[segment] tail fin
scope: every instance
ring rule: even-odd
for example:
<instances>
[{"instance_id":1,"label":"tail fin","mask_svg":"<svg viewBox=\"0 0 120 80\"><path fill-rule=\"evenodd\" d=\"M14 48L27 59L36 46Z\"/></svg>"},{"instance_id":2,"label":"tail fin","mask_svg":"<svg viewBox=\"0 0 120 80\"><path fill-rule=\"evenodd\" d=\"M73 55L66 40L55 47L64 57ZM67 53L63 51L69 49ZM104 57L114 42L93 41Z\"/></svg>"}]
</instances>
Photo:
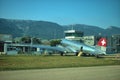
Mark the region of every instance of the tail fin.
<instances>
[{"instance_id":1,"label":"tail fin","mask_svg":"<svg viewBox=\"0 0 120 80\"><path fill-rule=\"evenodd\" d=\"M98 42L98 44L96 45L106 47L107 46L107 42L106 38L101 38Z\"/></svg>"},{"instance_id":2,"label":"tail fin","mask_svg":"<svg viewBox=\"0 0 120 80\"><path fill-rule=\"evenodd\" d=\"M99 48L100 50L101 48L101 50L106 52L107 43L107 39L105 38L101 38L98 42L98 44L97 44Z\"/></svg>"}]
</instances>

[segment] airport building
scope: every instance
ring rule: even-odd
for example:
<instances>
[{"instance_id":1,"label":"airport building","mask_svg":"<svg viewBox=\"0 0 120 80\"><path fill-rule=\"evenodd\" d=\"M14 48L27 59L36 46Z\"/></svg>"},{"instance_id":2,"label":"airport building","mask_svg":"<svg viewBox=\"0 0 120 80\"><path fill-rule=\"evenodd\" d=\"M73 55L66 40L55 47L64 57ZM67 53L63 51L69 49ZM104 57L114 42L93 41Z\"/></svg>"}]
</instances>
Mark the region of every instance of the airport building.
<instances>
[{"instance_id":1,"label":"airport building","mask_svg":"<svg viewBox=\"0 0 120 80\"><path fill-rule=\"evenodd\" d=\"M68 31L64 31L65 35L65 39L71 40L80 41L81 40L82 42L82 38L84 34L83 32L75 30L66 30Z\"/></svg>"},{"instance_id":2,"label":"airport building","mask_svg":"<svg viewBox=\"0 0 120 80\"><path fill-rule=\"evenodd\" d=\"M6 54L7 48L7 44L11 44L12 42L12 35L6 34L0 34L0 54Z\"/></svg>"},{"instance_id":3,"label":"airport building","mask_svg":"<svg viewBox=\"0 0 120 80\"><path fill-rule=\"evenodd\" d=\"M44 53L49 54L54 53L58 53L62 51L63 50L61 50L58 48L45 45L35 44L31 43L33 42L29 43L13 43L12 40L12 36L10 35L4 34L0 34L0 55L10 55L25 54L31 54L40 55Z\"/></svg>"},{"instance_id":4,"label":"airport building","mask_svg":"<svg viewBox=\"0 0 120 80\"><path fill-rule=\"evenodd\" d=\"M114 52L119 53L120 53L120 34L118 35L112 35L111 42L111 47L112 47Z\"/></svg>"},{"instance_id":5,"label":"airport building","mask_svg":"<svg viewBox=\"0 0 120 80\"><path fill-rule=\"evenodd\" d=\"M87 45L94 46L96 43L98 37L94 36L84 36L84 33L80 31L74 30L66 30L68 31L64 31L65 35L65 39L79 41L85 43Z\"/></svg>"}]
</instances>

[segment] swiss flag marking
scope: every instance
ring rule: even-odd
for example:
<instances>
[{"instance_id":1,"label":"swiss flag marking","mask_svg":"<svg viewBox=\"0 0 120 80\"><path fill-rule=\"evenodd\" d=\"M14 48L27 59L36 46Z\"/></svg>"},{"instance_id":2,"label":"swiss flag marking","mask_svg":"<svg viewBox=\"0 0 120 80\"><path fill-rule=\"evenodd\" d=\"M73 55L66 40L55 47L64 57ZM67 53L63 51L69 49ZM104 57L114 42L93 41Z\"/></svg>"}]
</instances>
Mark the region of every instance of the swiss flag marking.
<instances>
[{"instance_id":1,"label":"swiss flag marking","mask_svg":"<svg viewBox=\"0 0 120 80\"><path fill-rule=\"evenodd\" d=\"M98 42L98 46L102 46L106 47L107 43L106 40L107 42L106 38L101 38Z\"/></svg>"}]
</instances>

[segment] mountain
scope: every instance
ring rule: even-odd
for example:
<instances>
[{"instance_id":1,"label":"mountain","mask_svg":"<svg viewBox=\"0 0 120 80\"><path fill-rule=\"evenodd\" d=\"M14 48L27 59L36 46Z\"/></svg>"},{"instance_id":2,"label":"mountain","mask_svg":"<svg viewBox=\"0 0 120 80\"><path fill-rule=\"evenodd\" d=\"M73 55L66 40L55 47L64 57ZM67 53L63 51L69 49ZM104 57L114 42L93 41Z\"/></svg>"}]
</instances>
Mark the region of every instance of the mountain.
<instances>
[{"instance_id":1,"label":"mountain","mask_svg":"<svg viewBox=\"0 0 120 80\"><path fill-rule=\"evenodd\" d=\"M111 26L106 29L101 28L96 26L92 26L83 24L79 24L69 25L63 26L53 22L43 21L26 20L20 20L6 19L0 18L0 34L9 34L13 35L13 37L29 36L34 37L40 37L42 39L49 39L60 38L64 38L64 32L65 30L69 30L73 28L73 29L82 31L83 33L84 31L84 35L97 35L101 34L103 36L110 36L114 34L120 34L120 29L119 27Z\"/></svg>"},{"instance_id":2,"label":"mountain","mask_svg":"<svg viewBox=\"0 0 120 80\"><path fill-rule=\"evenodd\" d=\"M44 21L40 21L26 20L20 20L4 19L0 19L0 34L11 34L15 37L24 36L29 36L34 37L32 36L39 37L45 39L61 38L63 37L63 27L56 23Z\"/></svg>"},{"instance_id":3,"label":"mountain","mask_svg":"<svg viewBox=\"0 0 120 80\"><path fill-rule=\"evenodd\" d=\"M109 36L113 35L114 34L120 34L120 27L112 26L108 27L106 30L105 28L105 33Z\"/></svg>"}]
</instances>

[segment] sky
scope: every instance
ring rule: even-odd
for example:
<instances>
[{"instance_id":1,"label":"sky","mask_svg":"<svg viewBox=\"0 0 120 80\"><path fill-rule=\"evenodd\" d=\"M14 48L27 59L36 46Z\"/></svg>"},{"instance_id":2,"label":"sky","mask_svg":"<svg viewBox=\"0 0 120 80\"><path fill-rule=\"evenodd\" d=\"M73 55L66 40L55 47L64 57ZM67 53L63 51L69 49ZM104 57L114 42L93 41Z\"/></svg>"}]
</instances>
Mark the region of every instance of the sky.
<instances>
[{"instance_id":1,"label":"sky","mask_svg":"<svg viewBox=\"0 0 120 80\"><path fill-rule=\"evenodd\" d=\"M48 21L57 23L61 25L65 25L80 24L84 24L89 25L98 26L102 28L106 28L110 26L115 26L120 27L120 0L0 0L0 18L12 19L16 19L33 20Z\"/></svg>"}]
</instances>

